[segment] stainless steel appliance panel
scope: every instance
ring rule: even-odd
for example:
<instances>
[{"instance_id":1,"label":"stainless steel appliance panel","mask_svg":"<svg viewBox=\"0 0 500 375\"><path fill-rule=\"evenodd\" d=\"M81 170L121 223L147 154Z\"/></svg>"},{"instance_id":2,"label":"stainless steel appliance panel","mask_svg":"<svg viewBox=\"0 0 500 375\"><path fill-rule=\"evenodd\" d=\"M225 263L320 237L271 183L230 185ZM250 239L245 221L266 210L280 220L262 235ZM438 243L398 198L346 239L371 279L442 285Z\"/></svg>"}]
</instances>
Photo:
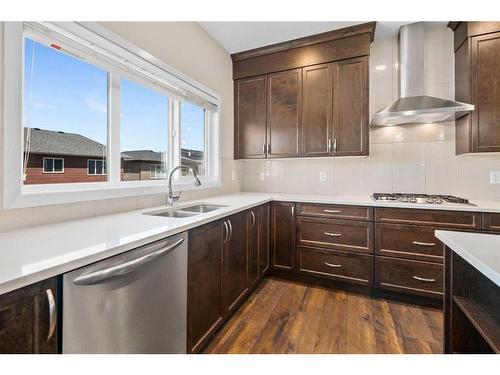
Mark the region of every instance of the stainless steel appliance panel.
<instances>
[{"instance_id":1,"label":"stainless steel appliance panel","mask_svg":"<svg viewBox=\"0 0 500 375\"><path fill-rule=\"evenodd\" d=\"M186 353L187 297L187 233L183 233L116 256L66 274L63 278L63 353Z\"/></svg>"}]
</instances>

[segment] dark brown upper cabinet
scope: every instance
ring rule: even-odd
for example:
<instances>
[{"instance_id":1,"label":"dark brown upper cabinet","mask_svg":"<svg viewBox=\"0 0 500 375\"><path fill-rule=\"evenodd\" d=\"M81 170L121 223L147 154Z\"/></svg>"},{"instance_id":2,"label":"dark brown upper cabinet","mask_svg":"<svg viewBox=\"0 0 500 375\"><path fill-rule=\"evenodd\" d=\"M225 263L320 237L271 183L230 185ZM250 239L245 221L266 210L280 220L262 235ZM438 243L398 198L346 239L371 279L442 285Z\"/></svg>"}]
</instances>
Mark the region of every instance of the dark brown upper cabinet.
<instances>
[{"instance_id":1,"label":"dark brown upper cabinet","mask_svg":"<svg viewBox=\"0 0 500 375\"><path fill-rule=\"evenodd\" d=\"M368 155L368 58L376 24L372 22L243 52L233 55L233 77L235 81L235 158L273 158Z\"/></svg>"},{"instance_id":2,"label":"dark brown upper cabinet","mask_svg":"<svg viewBox=\"0 0 500 375\"><path fill-rule=\"evenodd\" d=\"M456 154L491 152L500 152L500 71L497 66L500 59L500 22L451 22L448 26L454 30L455 48L455 96L456 100L475 105L475 110L456 121Z\"/></svg>"},{"instance_id":3,"label":"dark brown upper cabinet","mask_svg":"<svg viewBox=\"0 0 500 375\"><path fill-rule=\"evenodd\" d=\"M368 122L368 57L364 56L333 63L333 142L332 151L335 156L353 156L368 155Z\"/></svg>"},{"instance_id":4,"label":"dark brown upper cabinet","mask_svg":"<svg viewBox=\"0 0 500 375\"><path fill-rule=\"evenodd\" d=\"M314 66L303 68L303 106L302 129L302 144L303 156L310 156L314 157L323 156L330 156L332 152L333 133L332 120L332 69L330 64L323 64Z\"/></svg>"},{"instance_id":5,"label":"dark brown upper cabinet","mask_svg":"<svg viewBox=\"0 0 500 375\"><path fill-rule=\"evenodd\" d=\"M268 145L267 150L267 158L288 157L297 157L301 155L300 145L299 144L301 128L302 92L302 69L294 69L296 70L286 71L268 75L268 79L267 132Z\"/></svg>"},{"instance_id":6,"label":"dark brown upper cabinet","mask_svg":"<svg viewBox=\"0 0 500 375\"><path fill-rule=\"evenodd\" d=\"M58 353L57 300L57 278L55 277L5 294L0 296L0 354L51 354Z\"/></svg>"},{"instance_id":7,"label":"dark brown upper cabinet","mask_svg":"<svg viewBox=\"0 0 500 375\"><path fill-rule=\"evenodd\" d=\"M264 75L259 77L253 77L235 81L234 88L235 111L234 152L235 158L264 158L266 153L266 148L267 143L266 136L266 87L267 79Z\"/></svg>"}]
</instances>

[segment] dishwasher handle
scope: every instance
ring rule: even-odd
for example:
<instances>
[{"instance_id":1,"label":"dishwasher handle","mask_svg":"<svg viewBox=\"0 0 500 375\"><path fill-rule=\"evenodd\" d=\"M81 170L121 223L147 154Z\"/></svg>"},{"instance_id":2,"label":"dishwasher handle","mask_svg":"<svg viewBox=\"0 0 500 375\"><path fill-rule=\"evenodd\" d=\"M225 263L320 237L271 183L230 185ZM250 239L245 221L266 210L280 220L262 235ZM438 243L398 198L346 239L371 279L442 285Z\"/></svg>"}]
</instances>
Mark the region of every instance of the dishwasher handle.
<instances>
[{"instance_id":1,"label":"dishwasher handle","mask_svg":"<svg viewBox=\"0 0 500 375\"><path fill-rule=\"evenodd\" d=\"M90 285L98 283L114 277L127 274L137 269L159 257L168 254L184 242L184 238L180 238L180 239L169 245L156 251L150 253L135 259L130 260L115 266L110 267L105 269L78 276L73 282L76 285Z\"/></svg>"}]
</instances>

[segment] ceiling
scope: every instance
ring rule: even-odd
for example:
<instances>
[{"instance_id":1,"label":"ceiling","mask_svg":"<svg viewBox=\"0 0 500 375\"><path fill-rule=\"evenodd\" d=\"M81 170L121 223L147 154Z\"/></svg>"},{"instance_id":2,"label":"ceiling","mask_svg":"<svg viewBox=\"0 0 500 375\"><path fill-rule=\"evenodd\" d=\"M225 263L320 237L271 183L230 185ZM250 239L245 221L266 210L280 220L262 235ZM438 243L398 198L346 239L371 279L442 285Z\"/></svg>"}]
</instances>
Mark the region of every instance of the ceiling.
<instances>
[{"instance_id":1,"label":"ceiling","mask_svg":"<svg viewBox=\"0 0 500 375\"><path fill-rule=\"evenodd\" d=\"M230 54L294 39L350 26L366 22L367 21L343 22L256 22L199 22L200 25ZM411 23L410 22L402 22L377 22L376 33L375 37L377 38L396 33L401 25Z\"/></svg>"}]
</instances>

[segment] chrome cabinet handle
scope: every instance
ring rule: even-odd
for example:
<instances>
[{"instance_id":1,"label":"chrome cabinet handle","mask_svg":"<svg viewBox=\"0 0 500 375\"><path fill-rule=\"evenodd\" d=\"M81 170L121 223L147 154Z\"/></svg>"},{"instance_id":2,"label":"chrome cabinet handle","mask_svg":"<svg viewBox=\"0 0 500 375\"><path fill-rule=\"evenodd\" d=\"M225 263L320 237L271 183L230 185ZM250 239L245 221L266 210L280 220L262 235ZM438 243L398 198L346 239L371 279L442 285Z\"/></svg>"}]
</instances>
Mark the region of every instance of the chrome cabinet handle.
<instances>
[{"instance_id":1,"label":"chrome cabinet handle","mask_svg":"<svg viewBox=\"0 0 500 375\"><path fill-rule=\"evenodd\" d=\"M51 289L47 289L46 291L46 295L48 303L49 311L49 328L47 337L46 341L49 341L52 337L55 331L56 326L57 322L57 315L56 304L54 296Z\"/></svg>"},{"instance_id":2,"label":"chrome cabinet handle","mask_svg":"<svg viewBox=\"0 0 500 375\"><path fill-rule=\"evenodd\" d=\"M337 140L335 137L333 144L333 154L336 154L337 152Z\"/></svg>"},{"instance_id":3,"label":"chrome cabinet handle","mask_svg":"<svg viewBox=\"0 0 500 375\"><path fill-rule=\"evenodd\" d=\"M251 228L252 230L256 222L256 218L254 213L252 210L250 213L252 218L252 222L250 230Z\"/></svg>"},{"instance_id":4,"label":"chrome cabinet handle","mask_svg":"<svg viewBox=\"0 0 500 375\"><path fill-rule=\"evenodd\" d=\"M412 241L412 243L416 245L427 246L435 246L435 243L422 242L416 241Z\"/></svg>"},{"instance_id":5,"label":"chrome cabinet handle","mask_svg":"<svg viewBox=\"0 0 500 375\"><path fill-rule=\"evenodd\" d=\"M227 220L229 227L229 231L228 240L229 242L232 237L233 229L232 224L230 220Z\"/></svg>"},{"instance_id":6,"label":"chrome cabinet handle","mask_svg":"<svg viewBox=\"0 0 500 375\"><path fill-rule=\"evenodd\" d=\"M340 213L343 211L339 210L333 210L329 209L325 209L322 211L329 213Z\"/></svg>"},{"instance_id":7,"label":"chrome cabinet handle","mask_svg":"<svg viewBox=\"0 0 500 375\"><path fill-rule=\"evenodd\" d=\"M325 235L333 237L340 237L343 235L340 233L334 233L328 232L324 232Z\"/></svg>"},{"instance_id":8,"label":"chrome cabinet handle","mask_svg":"<svg viewBox=\"0 0 500 375\"><path fill-rule=\"evenodd\" d=\"M413 278L420 281L427 282L434 282L437 280L430 278L425 278L419 277L414 275Z\"/></svg>"},{"instance_id":9,"label":"chrome cabinet handle","mask_svg":"<svg viewBox=\"0 0 500 375\"><path fill-rule=\"evenodd\" d=\"M266 153L266 143L263 143L262 152L265 156Z\"/></svg>"},{"instance_id":10,"label":"chrome cabinet handle","mask_svg":"<svg viewBox=\"0 0 500 375\"><path fill-rule=\"evenodd\" d=\"M228 240L229 234L229 230L228 226L227 221L224 221L223 224L224 224L225 232L224 237L223 244L226 244Z\"/></svg>"},{"instance_id":11,"label":"chrome cabinet handle","mask_svg":"<svg viewBox=\"0 0 500 375\"><path fill-rule=\"evenodd\" d=\"M131 272L150 262L155 259L172 251L184 242L184 238L180 238L180 239L169 245L156 251L150 253L138 258L130 260L115 266L78 276L73 282L76 285L89 285L97 283L113 277L126 274Z\"/></svg>"},{"instance_id":12,"label":"chrome cabinet handle","mask_svg":"<svg viewBox=\"0 0 500 375\"><path fill-rule=\"evenodd\" d=\"M327 152L330 153L332 152L332 140L330 139L328 139L327 148Z\"/></svg>"},{"instance_id":13,"label":"chrome cabinet handle","mask_svg":"<svg viewBox=\"0 0 500 375\"><path fill-rule=\"evenodd\" d=\"M340 264L334 264L326 262L324 264L327 266L335 268L339 268L343 266Z\"/></svg>"},{"instance_id":14,"label":"chrome cabinet handle","mask_svg":"<svg viewBox=\"0 0 500 375\"><path fill-rule=\"evenodd\" d=\"M295 208L294 204L292 204L291 209L291 214L293 217L294 213L294 206Z\"/></svg>"}]
</instances>

